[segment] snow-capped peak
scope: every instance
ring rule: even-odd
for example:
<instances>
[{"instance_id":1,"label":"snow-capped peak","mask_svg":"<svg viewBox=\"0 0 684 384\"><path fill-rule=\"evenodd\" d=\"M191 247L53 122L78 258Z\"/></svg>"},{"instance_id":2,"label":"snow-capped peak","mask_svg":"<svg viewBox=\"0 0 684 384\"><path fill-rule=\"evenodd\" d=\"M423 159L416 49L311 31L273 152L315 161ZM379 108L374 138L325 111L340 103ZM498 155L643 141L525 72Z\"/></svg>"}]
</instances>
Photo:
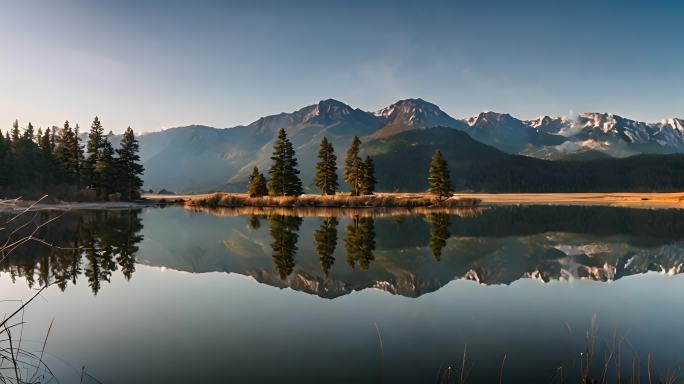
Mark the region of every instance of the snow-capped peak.
<instances>
[{"instance_id":1,"label":"snow-capped peak","mask_svg":"<svg viewBox=\"0 0 684 384\"><path fill-rule=\"evenodd\" d=\"M373 115L380 117L389 117L394 111L394 107L396 106L393 104L389 106L373 112Z\"/></svg>"},{"instance_id":2,"label":"snow-capped peak","mask_svg":"<svg viewBox=\"0 0 684 384\"><path fill-rule=\"evenodd\" d=\"M662 127L670 127L678 131L684 131L684 120L677 118L670 118L668 119L664 119L660 121L657 125L661 126Z\"/></svg>"},{"instance_id":3,"label":"snow-capped peak","mask_svg":"<svg viewBox=\"0 0 684 384\"><path fill-rule=\"evenodd\" d=\"M556 120L547 115L543 115L528 121L527 120L528 125L529 125L534 128L538 128L541 126L550 124L552 121Z\"/></svg>"}]
</instances>

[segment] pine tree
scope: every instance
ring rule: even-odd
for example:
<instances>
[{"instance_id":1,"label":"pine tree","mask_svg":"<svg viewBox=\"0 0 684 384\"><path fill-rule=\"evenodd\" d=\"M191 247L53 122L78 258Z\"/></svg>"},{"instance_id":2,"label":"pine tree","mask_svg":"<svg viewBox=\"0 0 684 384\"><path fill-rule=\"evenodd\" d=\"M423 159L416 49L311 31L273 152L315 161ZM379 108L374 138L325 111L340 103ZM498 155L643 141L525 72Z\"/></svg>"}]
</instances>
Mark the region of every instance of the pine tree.
<instances>
[{"instance_id":1,"label":"pine tree","mask_svg":"<svg viewBox=\"0 0 684 384\"><path fill-rule=\"evenodd\" d=\"M54 154L57 163L61 169L68 183L76 183L80 176L79 169L78 159L75 155L74 148L77 145L75 135L70 126L68 121L65 121L64 126L61 131L57 140L57 145L55 149Z\"/></svg>"},{"instance_id":2,"label":"pine tree","mask_svg":"<svg viewBox=\"0 0 684 384\"><path fill-rule=\"evenodd\" d=\"M121 141L120 148L116 151L118 155L118 163L120 170L120 176L122 180L121 190L123 198L127 200L133 200L140 197L139 191L143 184L141 177L144 171L144 167L140 163L140 158L138 154L139 150L139 144L132 129L129 126L124 133Z\"/></svg>"},{"instance_id":3,"label":"pine tree","mask_svg":"<svg viewBox=\"0 0 684 384\"><path fill-rule=\"evenodd\" d=\"M45 132L41 134L39 129L38 140L38 144L40 149L44 156L48 157L52 157L52 147L50 141L51 133L51 129L47 128Z\"/></svg>"},{"instance_id":4,"label":"pine tree","mask_svg":"<svg viewBox=\"0 0 684 384\"><path fill-rule=\"evenodd\" d=\"M360 139L355 135L351 144L346 153L344 175L343 177L345 182L349 185L350 192L352 196L358 196L360 193L360 185L362 177L361 169L362 167L362 161L359 156L359 152L361 143Z\"/></svg>"},{"instance_id":5,"label":"pine tree","mask_svg":"<svg viewBox=\"0 0 684 384\"><path fill-rule=\"evenodd\" d=\"M33 141L34 139L34 128L31 122L29 122L27 127L25 131L24 132L23 138L27 140Z\"/></svg>"},{"instance_id":6,"label":"pine tree","mask_svg":"<svg viewBox=\"0 0 684 384\"><path fill-rule=\"evenodd\" d=\"M110 142L106 136L102 143L102 148L96 166L95 172L98 179L98 186L97 191L99 195L106 198L110 194L120 191L120 182L123 178L119 161L114 156L115 152Z\"/></svg>"},{"instance_id":7,"label":"pine tree","mask_svg":"<svg viewBox=\"0 0 684 384\"><path fill-rule=\"evenodd\" d=\"M73 144L71 148L72 152L72 157L74 160L74 165L76 172L76 178L75 182L78 188L81 189L83 176L83 165L85 160L84 153L84 147L81 143L80 132L80 128L78 124L76 124L74 130L74 140Z\"/></svg>"},{"instance_id":8,"label":"pine tree","mask_svg":"<svg viewBox=\"0 0 684 384\"><path fill-rule=\"evenodd\" d=\"M443 157L440 151L437 149L434 153L430 166L428 178L429 188L429 192L434 195L438 196L439 200L453 196L447 161Z\"/></svg>"},{"instance_id":9,"label":"pine tree","mask_svg":"<svg viewBox=\"0 0 684 384\"><path fill-rule=\"evenodd\" d=\"M302 183L298 175L299 174L298 165L293 146L286 134L285 130L281 128L278 135L271 160L274 162L269 170L268 190L271 195L276 195L297 196L303 193Z\"/></svg>"},{"instance_id":10,"label":"pine tree","mask_svg":"<svg viewBox=\"0 0 684 384\"><path fill-rule=\"evenodd\" d=\"M337 159L332 144L324 137L321 142L318 154L318 161L316 165L316 173L314 179L316 185L320 190L322 195L335 195L338 185L337 167L336 164Z\"/></svg>"},{"instance_id":11,"label":"pine tree","mask_svg":"<svg viewBox=\"0 0 684 384\"><path fill-rule=\"evenodd\" d=\"M56 147L57 139L56 140L57 132L57 127L55 126L53 126L51 130L50 139L50 143L51 149L54 153L54 151Z\"/></svg>"},{"instance_id":12,"label":"pine tree","mask_svg":"<svg viewBox=\"0 0 684 384\"><path fill-rule=\"evenodd\" d=\"M56 182L60 181L60 173L58 170L57 163L50 144L51 129L47 128L44 133L39 129L36 137L40 161L40 171L43 175L44 187L47 189L49 185L52 185Z\"/></svg>"},{"instance_id":13,"label":"pine tree","mask_svg":"<svg viewBox=\"0 0 684 384\"><path fill-rule=\"evenodd\" d=\"M88 139L86 150L87 155L84 162L83 171L87 187L97 189L100 181L96 171L97 164L102 150L105 137L104 136L104 130L98 117L96 116L91 126Z\"/></svg>"},{"instance_id":14,"label":"pine tree","mask_svg":"<svg viewBox=\"0 0 684 384\"><path fill-rule=\"evenodd\" d=\"M258 167L255 166L250 176L248 184L247 192L250 197L259 197L264 196L268 194L267 182L263 174L259 171Z\"/></svg>"},{"instance_id":15,"label":"pine tree","mask_svg":"<svg viewBox=\"0 0 684 384\"><path fill-rule=\"evenodd\" d=\"M374 162L368 155L363 163L360 171L362 175L359 191L361 195L372 195L375 189L377 181L374 174Z\"/></svg>"},{"instance_id":16,"label":"pine tree","mask_svg":"<svg viewBox=\"0 0 684 384\"><path fill-rule=\"evenodd\" d=\"M20 137L19 125L18 120L14 120L11 132L11 139L12 143L16 143L19 141Z\"/></svg>"}]
</instances>

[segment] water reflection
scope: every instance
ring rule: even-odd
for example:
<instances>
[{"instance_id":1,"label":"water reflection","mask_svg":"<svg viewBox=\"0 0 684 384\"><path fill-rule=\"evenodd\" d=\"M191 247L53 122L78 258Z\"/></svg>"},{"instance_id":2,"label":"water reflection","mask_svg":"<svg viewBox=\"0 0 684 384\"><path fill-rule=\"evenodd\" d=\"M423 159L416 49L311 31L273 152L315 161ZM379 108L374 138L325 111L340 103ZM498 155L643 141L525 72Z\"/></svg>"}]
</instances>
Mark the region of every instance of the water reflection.
<instances>
[{"instance_id":1,"label":"water reflection","mask_svg":"<svg viewBox=\"0 0 684 384\"><path fill-rule=\"evenodd\" d=\"M596 312L600 323L598 342L615 340L615 330L629 332L630 350L640 351L642 372L646 372L647 353L661 368L678 367L682 339L676 330L683 313L676 304L683 279L650 275L626 279L617 284L539 284L529 279L548 281L576 279L607 281L651 271L678 275L684 262L684 211L588 207L545 207L495 207L477 210L441 212L342 210L223 210L196 212L177 207L122 211L72 211L36 234L54 247L34 242L4 257L0 264L9 298L24 287L10 284L8 276L32 286L55 282L66 294L53 289L27 315L36 316L29 323L43 325L52 317L58 318L48 347L73 366L87 365L104 382L217 382L284 381L377 382L381 368L385 382L421 382L434 379L437 372L455 364L468 345L468 361L473 367L469 382L498 382L502 356L506 355L504 382L550 382L561 363L567 378L580 368L578 357L587 350L586 333L588 322ZM370 290L330 302L317 297L336 298L367 288L380 289L398 295L416 297L438 290L417 300L407 300ZM22 233L29 233L36 224L57 216L58 212L41 212ZM591 369L602 371L603 349L597 351ZM276 361L288 369L264 370L264 361ZM83 300L83 291L101 292L96 300ZM378 362L380 334L387 353ZM45 326L28 338L42 341ZM633 366L626 352L622 362L628 371ZM482 287L515 282L512 286Z\"/></svg>"},{"instance_id":2,"label":"water reflection","mask_svg":"<svg viewBox=\"0 0 684 384\"><path fill-rule=\"evenodd\" d=\"M578 279L606 281L649 271L679 274L684 262L684 212L679 210L649 210L597 207L528 206L424 212L383 210L297 209L225 209L197 212L175 207L166 209L77 211L65 213L54 225L43 228L36 235L46 243L32 242L1 258L0 267L14 279L24 276L30 286L55 282L62 290L82 278L96 295L117 271L128 280L134 273L137 262L195 273L217 271L242 274L272 286L285 287L329 298L372 287L405 296L416 297L438 289L455 279L469 279L485 284L507 284L522 278L532 278L544 281ZM27 235L37 225L61 213L46 210L30 218L32 222L15 235Z\"/></svg>"},{"instance_id":3,"label":"water reflection","mask_svg":"<svg viewBox=\"0 0 684 384\"><path fill-rule=\"evenodd\" d=\"M329 276L329 271L335 260L334 253L337 246L338 230L337 232L338 220L334 217L326 217L314 234L315 245L316 251L319 256L321 266L326 276Z\"/></svg>"},{"instance_id":4,"label":"water reflection","mask_svg":"<svg viewBox=\"0 0 684 384\"><path fill-rule=\"evenodd\" d=\"M371 261L375 259L373 253L376 247L375 238L375 230L374 219L370 217L361 217L355 216L350 224L346 228L347 233L344 239L347 255L347 264L354 269L357 263L362 270L368 270Z\"/></svg>"},{"instance_id":5,"label":"water reflection","mask_svg":"<svg viewBox=\"0 0 684 384\"><path fill-rule=\"evenodd\" d=\"M299 237L297 232L302 222L302 218L295 216L273 215L269 217L270 233L272 240L271 245L273 252L272 259L279 276L283 280L287 278L292 272L295 265L294 257L297 251L297 242Z\"/></svg>"},{"instance_id":6,"label":"water reflection","mask_svg":"<svg viewBox=\"0 0 684 384\"><path fill-rule=\"evenodd\" d=\"M100 211L76 211L64 213L53 211L43 211L9 222L0 234L0 241L15 240L31 235L36 238L9 252L0 253L0 268L8 272L14 282L19 277L24 277L30 287L55 283L63 292L71 282L74 286L80 276L84 275L94 295L100 291L103 282L109 282L113 272L118 270L129 281L135 271L136 255L139 249L138 245L144 238L139 234L143 226L139 210L122 210ZM37 227L52 219L56 219L51 225L47 225L34 232ZM3 223L9 221L10 215L3 215L0 219Z\"/></svg>"},{"instance_id":7,"label":"water reflection","mask_svg":"<svg viewBox=\"0 0 684 384\"><path fill-rule=\"evenodd\" d=\"M448 214L438 213L434 213L426 216L427 222L431 224L429 246L436 261L440 261L443 250L447 243L447 240L450 236L449 228L450 224L450 220Z\"/></svg>"}]
</instances>

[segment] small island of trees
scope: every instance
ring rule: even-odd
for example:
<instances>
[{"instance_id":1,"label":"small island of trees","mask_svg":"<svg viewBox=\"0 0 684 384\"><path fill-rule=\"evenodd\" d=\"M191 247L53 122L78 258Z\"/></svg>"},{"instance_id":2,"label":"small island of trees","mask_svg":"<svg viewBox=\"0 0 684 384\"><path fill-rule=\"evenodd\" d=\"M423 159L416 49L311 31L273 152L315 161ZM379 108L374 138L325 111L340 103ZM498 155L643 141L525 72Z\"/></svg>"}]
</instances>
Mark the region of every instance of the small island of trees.
<instances>
[{"instance_id":1,"label":"small island of trees","mask_svg":"<svg viewBox=\"0 0 684 384\"><path fill-rule=\"evenodd\" d=\"M428 194L394 194L388 193L376 194L375 190L377 183L372 156L360 157L362 141L355 135L346 151L342 173L342 178L348 189L348 193L340 192L337 157L331 141L327 137L323 137L320 143L312 186L318 189L319 195L305 195L294 147L285 130L281 128L278 132L274 145L267 179L257 166L254 166L247 183L247 197L237 194L219 193L189 200L188 205L209 206L310 206L333 207L358 207L427 206L447 203L454 206L474 206L479 202L474 199L451 199L453 192L447 161L437 149L429 166L427 178L429 186Z\"/></svg>"},{"instance_id":2,"label":"small island of trees","mask_svg":"<svg viewBox=\"0 0 684 384\"><path fill-rule=\"evenodd\" d=\"M429 187L428 194L396 194L388 193L376 194L377 181L372 156L360 157L362 141L356 135L346 150L342 173L342 178L348 189L348 193L340 192L337 158L332 142L324 136L320 143L312 186L318 189L319 195L305 194L295 150L285 130L281 128L278 132L271 157L271 164L267 172L268 179L258 167L254 166L248 180L246 196L238 194L220 193L190 199L186 204L200 206L307 206L330 207L410 207L438 205L442 206L467 207L475 206L480 202L476 199L452 198L453 190L449 174L448 164L438 149L435 152L427 173Z\"/></svg>"}]
</instances>

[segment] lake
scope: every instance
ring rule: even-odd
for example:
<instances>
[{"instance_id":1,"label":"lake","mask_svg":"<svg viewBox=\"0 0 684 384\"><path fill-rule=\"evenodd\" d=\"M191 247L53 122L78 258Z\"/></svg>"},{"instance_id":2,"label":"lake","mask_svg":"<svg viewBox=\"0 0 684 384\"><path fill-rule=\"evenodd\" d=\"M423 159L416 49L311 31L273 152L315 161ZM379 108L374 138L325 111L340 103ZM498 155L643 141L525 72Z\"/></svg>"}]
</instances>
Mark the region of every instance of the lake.
<instances>
[{"instance_id":1,"label":"lake","mask_svg":"<svg viewBox=\"0 0 684 384\"><path fill-rule=\"evenodd\" d=\"M3 299L29 299L38 287L50 284L25 310L22 347L39 354L52 321L43 359L60 382L99 382L107 383L268 382L406 383L431 382L578 382L582 374L612 382L663 378L684 364L682 322L684 318L684 277L679 274L684 260L684 211L572 206L495 206L425 214L403 211L298 210L188 210L178 207L125 210L42 211L23 218L32 222L19 233L51 218L57 219L36 234L51 246L33 241L2 258L0 280ZM1 302L2 312L8 313L18 306L16 302Z\"/></svg>"}]
</instances>

